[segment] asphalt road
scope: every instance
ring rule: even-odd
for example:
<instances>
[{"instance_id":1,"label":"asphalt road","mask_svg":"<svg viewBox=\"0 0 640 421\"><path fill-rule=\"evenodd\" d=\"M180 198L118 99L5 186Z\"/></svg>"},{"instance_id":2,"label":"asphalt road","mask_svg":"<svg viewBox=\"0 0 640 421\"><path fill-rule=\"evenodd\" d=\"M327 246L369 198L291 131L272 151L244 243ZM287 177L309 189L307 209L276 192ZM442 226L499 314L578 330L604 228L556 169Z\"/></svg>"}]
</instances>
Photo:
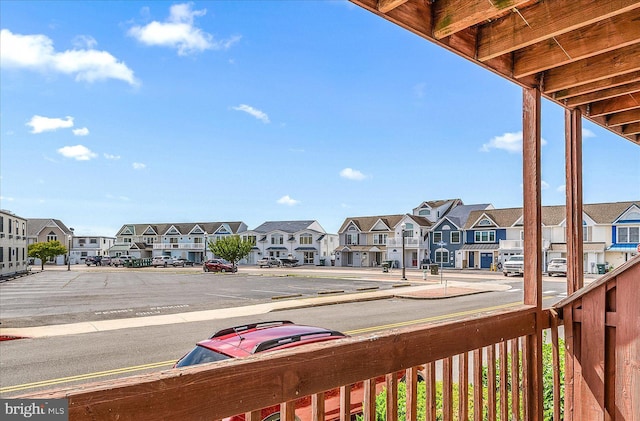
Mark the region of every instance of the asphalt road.
<instances>
[{"instance_id":1,"label":"asphalt road","mask_svg":"<svg viewBox=\"0 0 640 421\"><path fill-rule=\"evenodd\" d=\"M52 271L0 284L0 325L29 326L39 323L70 323L81 320L141 317L162 313L189 312L199 308L227 309L229 317L216 320L121 329L94 333L5 341L0 342L0 397L11 397L35 391L166 369L197 342L221 328L257 321L285 320L329 327L353 335L431 321L447 317L457 317L521 303L522 297L522 278L504 278L500 276L466 277L473 282L506 284L512 287L502 292L493 292L436 300L422 300L394 298L283 310L271 313L234 317L234 308L276 300L296 301L301 297L316 297L326 293L341 296L373 290L402 289L402 285L439 282L437 278L423 280L419 273L412 273L407 282L373 272L364 275L354 272L329 274L272 272L221 275L205 274L193 269L188 271L156 269L142 272L99 270L76 272ZM565 297L564 277L543 283L545 307Z\"/></svg>"}]
</instances>

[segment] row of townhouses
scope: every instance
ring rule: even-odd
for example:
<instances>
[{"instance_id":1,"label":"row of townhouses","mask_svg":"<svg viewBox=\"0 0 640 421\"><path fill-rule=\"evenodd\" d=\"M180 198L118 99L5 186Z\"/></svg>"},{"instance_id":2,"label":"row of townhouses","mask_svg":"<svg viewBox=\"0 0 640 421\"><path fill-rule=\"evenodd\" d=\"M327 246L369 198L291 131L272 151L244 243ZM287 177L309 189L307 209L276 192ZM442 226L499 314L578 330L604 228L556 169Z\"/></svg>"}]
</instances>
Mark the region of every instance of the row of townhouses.
<instances>
[{"instance_id":1,"label":"row of townhouses","mask_svg":"<svg viewBox=\"0 0 640 421\"><path fill-rule=\"evenodd\" d=\"M140 258L166 255L197 263L213 257L206 245L226 236L239 235L254 245L250 253L240 264L253 264L264 256L293 258L306 265L333 265L345 267L375 267L389 261L397 267L422 268L434 263L447 268L491 269L512 255L523 253L523 208L495 209L490 203L466 205L459 199L425 201L407 214L350 217L345 219L337 234L327 233L317 221L268 221L251 230L242 222L158 223L124 224L114 237L74 235L74 231L58 219L25 219L7 211L0 211L0 264L3 276L26 271L29 264L40 264L27 258L27 247L32 243L57 240L69 247L69 254L51 259L52 264L80 264L88 257L129 255ZM637 254L640 241L640 201L588 204L583 205L583 232L584 272L596 274L599 263L616 267ZM565 206L544 206L542 210L543 264L554 257L566 257Z\"/></svg>"}]
</instances>

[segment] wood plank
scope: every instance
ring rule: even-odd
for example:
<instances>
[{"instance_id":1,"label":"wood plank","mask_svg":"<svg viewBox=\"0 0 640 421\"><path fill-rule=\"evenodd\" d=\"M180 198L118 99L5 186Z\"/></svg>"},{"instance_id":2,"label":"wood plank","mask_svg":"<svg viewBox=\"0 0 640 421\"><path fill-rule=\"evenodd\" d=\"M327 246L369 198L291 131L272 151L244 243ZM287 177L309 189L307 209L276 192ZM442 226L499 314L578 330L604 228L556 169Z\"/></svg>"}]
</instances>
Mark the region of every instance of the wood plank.
<instances>
[{"instance_id":1,"label":"wood plank","mask_svg":"<svg viewBox=\"0 0 640 421\"><path fill-rule=\"evenodd\" d=\"M468 421L469 411L469 399L468 401L469 390L469 353L463 353L458 356L458 375L459 373L458 388L459 392L458 419L461 420Z\"/></svg>"},{"instance_id":2,"label":"wood plank","mask_svg":"<svg viewBox=\"0 0 640 421\"><path fill-rule=\"evenodd\" d=\"M280 406L280 420L283 421L295 421L295 402L293 401L287 401L289 402L282 403Z\"/></svg>"},{"instance_id":3,"label":"wood plank","mask_svg":"<svg viewBox=\"0 0 640 421\"><path fill-rule=\"evenodd\" d=\"M453 357L448 357L443 360L443 384L442 399L443 417L443 421L453 421L453 410L454 406L453 399Z\"/></svg>"},{"instance_id":4,"label":"wood plank","mask_svg":"<svg viewBox=\"0 0 640 421\"><path fill-rule=\"evenodd\" d=\"M566 205L565 210L566 216L567 274L567 291L569 295L583 287L584 283L583 266L583 191L582 168L582 115L579 109L565 110L565 179Z\"/></svg>"},{"instance_id":5,"label":"wood plank","mask_svg":"<svg viewBox=\"0 0 640 421\"><path fill-rule=\"evenodd\" d=\"M545 40L635 9L639 7L638 2L634 0L609 0L605 2L595 2L588 0L555 0L552 7L543 2L523 9L516 13L508 14L503 18L480 27L480 41L478 47L478 59L482 61L515 51Z\"/></svg>"},{"instance_id":6,"label":"wood plank","mask_svg":"<svg viewBox=\"0 0 640 421\"><path fill-rule=\"evenodd\" d=\"M262 421L261 411L259 410L255 410L257 411L252 411L245 413L245 421Z\"/></svg>"},{"instance_id":7,"label":"wood plank","mask_svg":"<svg viewBox=\"0 0 640 421\"><path fill-rule=\"evenodd\" d=\"M483 369L483 355L481 349L477 349L473 351L474 361L474 370L473 368L474 376L474 395L474 421L483 421L483 381L482 377Z\"/></svg>"},{"instance_id":8,"label":"wood plank","mask_svg":"<svg viewBox=\"0 0 640 421\"><path fill-rule=\"evenodd\" d=\"M385 380L386 386L386 420L398 420L398 399L397 380L397 376L394 372L386 375Z\"/></svg>"},{"instance_id":9,"label":"wood plank","mask_svg":"<svg viewBox=\"0 0 640 421\"><path fill-rule=\"evenodd\" d=\"M636 122L640 122L640 110L635 109L629 111L618 113L612 116L608 117L606 123L611 126L616 126L634 123Z\"/></svg>"},{"instance_id":10,"label":"wood plank","mask_svg":"<svg viewBox=\"0 0 640 421\"><path fill-rule=\"evenodd\" d=\"M363 421L376 421L376 410L375 406L376 396L376 383L375 378L364 380L364 394L362 406L363 410Z\"/></svg>"},{"instance_id":11,"label":"wood plank","mask_svg":"<svg viewBox=\"0 0 640 421\"><path fill-rule=\"evenodd\" d=\"M414 366L409 368L405 371L406 393L406 421L417 421L417 374L418 368Z\"/></svg>"},{"instance_id":12,"label":"wood plank","mask_svg":"<svg viewBox=\"0 0 640 421\"><path fill-rule=\"evenodd\" d=\"M575 337L575 331L573 317L573 306L571 303L563 308L563 319L565 346L565 376L564 383L565 391L564 414L564 420L569 421L574 421L575 393L574 394L575 384L575 361L574 342L578 340L578 337Z\"/></svg>"},{"instance_id":13,"label":"wood plank","mask_svg":"<svg viewBox=\"0 0 640 421\"><path fill-rule=\"evenodd\" d=\"M515 421L520 420L520 378L519 374L520 368L520 353L519 338L515 338L510 341L511 355L511 365L510 369L511 379L511 395L512 399L511 408L511 416L510 420Z\"/></svg>"},{"instance_id":14,"label":"wood plank","mask_svg":"<svg viewBox=\"0 0 640 421\"><path fill-rule=\"evenodd\" d=\"M634 93L630 93L614 98L608 99L590 104L590 110L589 115L595 117L603 115L626 111L636 109L640 109L640 94Z\"/></svg>"},{"instance_id":15,"label":"wood plank","mask_svg":"<svg viewBox=\"0 0 640 421\"><path fill-rule=\"evenodd\" d=\"M514 77L519 78L547 70L554 67L590 57L635 43L640 42L640 25L632 23L640 21L640 8L629 12L612 17L583 28L548 39L533 45L528 48L520 50L514 52Z\"/></svg>"},{"instance_id":16,"label":"wood plank","mask_svg":"<svg viewBox=\"0 0 640 421\"><path fill-rule=\"evenodd\" d=\"M352 386L350 385L340 386L340 421L351 421L351 392Z\"/></svg>"},{"instance_id":17,"label":"wood plank","mask_svg":"<svg viewBox=\"0 0 640 421\"><path fill-rule=\"evenodd\" d=\"M502 341L499 345L499 387L500 395L499 399L500 419L505 420L509 419L508 400L508 351L507 341Z\"/></svg>"},{"instance_id":18,"label":"wood plank","mask_svg":"<svg viewBox=\"0 0 640 421\"><path fill-rule=\"evenodd\" d=\"M597 93L605 89L613 88L634 83L640 81L640 71L636 71L592 82L553 92L550 96L564 105L564 101L576 97L593 93Z\"/></svg>"},{"instance_id":19,"label":"wood plank","mask_svg":"<svg viewBox=\"0 0 640 421\"><path fill-rule=\"evenodd\" d=\"M604 380L605 308L606 290L603 285L582 297L583 313L582 328L582 334L580 338L582 351L580 359L581 375L576 378L576 409L575 418L581 420L593 420L604 419Z\"/></svg>"},{"instance_id":20,"label":"wood plank","mask_svg":"<svg viewBox=\"0 0 640 421\"><path fill-rule=\"evenodd\" d=\"M552 317L551 318L552 323L551 330L552 351L553 373L553 421L561 421L560 412L560 395L561 397L560 368L559 339L558 332L558 315L554 309L551 313Z\"/></svg>"},{"instance_id":21,"label":"wood plank","mask_svg":"<svg viewBox=\"0 0 640 421\"><path fill-rule=\"evenodd\" d=\"M626 47L554 68L545 72L544 87L545 94L547 94L598 81L633 72L640 70L640 44L635 44Z\"/></svg>"},{"instance_id":22,"label":"wood plank","mask_svg":"<svg viewBox=\"0 0 640 421\"><path fill-rule=\"evenodd\" d=\"M630 124L623 126L623 128L622 132L624 135L639 134L640 134L640 121L636 123Z\"/></svg>"},{"instance_id":23,"label":"wood plank","mask_svg":"<svg viewBox=\"0 0 640 421\"><path fill-rule=\"evenodd\" d=\"M426 421L437 421L436 411L437 407L436 398L436 373L435 362L430 363L426 364L425 369L426 402ZM395 421L398 417L390 419Z\"/></svg>"},{"instance_id":24,"label":"wood plank","mask_svg":"<svg viewBox=\"0 0 640 421\"><path fill-rule=\"evenodd\" d=\"M529 1L527 0L482 1L472 0L440 0L434 3L434 38L441 39L462 30L493 18L498 15L504 13L504 10L515 7L517 7Z\"/></svg>"},{"instance_id":25,"label":"wood plank","mask_svg":"<svg viewBox=\"0 0 640 421\"><path fill-rule=\"evenodd\" d=\"M311 395L311 402L312 406L311 421L325 421L325 396L323 392Z\"/></svg>"},{"instance_id":26,"label":"wood plank","mask_svg":"<svg viewBox=\"0 0 640 421\"><path fill-rule=\"evenodd\" d=\"M575 96L564 101L564 105L568 108L573 108L582 105L613 98L628 94L636 93L640 92L640 82L636 81L636 82L629 83L582 95Z\"/></svg>"},{"instance_id":27,"label":"wood plank","mask_svg":"<svg viewBox=\"0 0 640 421\"><path fill-rule=\"evenodd\" d=\"M408 0L378 0L378 7L377 5L378 10L382 13L387 13L405 3Z\"/></svg>"},{"instance_id":28,"label":"wood plank","mask_svg":"<svg viewBox=\"0 0 640 421\"><path fill-rule=\"evenodd\" d=\"M616 357L615 396L616 420L636 421L640 420L640 372L640 305L640 291L637 286L640 278L640 265L636 264L628 270L618 275L617 280L616 302L618 317L621 322L616 329ZM634 259L640 261L639 256Z\"/></svg>"},{"instance_id":29,"label":"wood plank","mask_svg":"<svg viewBox=\"0 0 640 421\"><path fill-rule=\"evenodd\" d=\"M497 417L496 404L496 365L495 346L492 345L486 348L487 352L487 417L488 421L496 421Z\"/></svg>"}]
</instances>

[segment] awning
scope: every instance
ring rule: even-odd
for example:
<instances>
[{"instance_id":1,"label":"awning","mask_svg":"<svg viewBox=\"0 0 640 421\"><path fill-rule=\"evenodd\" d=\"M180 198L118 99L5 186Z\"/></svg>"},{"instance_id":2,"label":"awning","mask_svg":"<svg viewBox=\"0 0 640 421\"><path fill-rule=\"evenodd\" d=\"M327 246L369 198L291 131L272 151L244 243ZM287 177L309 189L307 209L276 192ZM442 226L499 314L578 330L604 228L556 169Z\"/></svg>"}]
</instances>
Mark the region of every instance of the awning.
<instances>
[{"instance_id":1,"label":"awning","mask_svg":"<svg viewBox=\"0 0 640 421\"><path fill-rule=\"evenodd\" d=\"M466 244L461 247L460 250L465 251L479 251L494 250L498 250L499 248L499 244L491 243L493 244Z\"/></svg>"},{"instance_id":2,"label":"awning","mask_svg":"<svg viewBox=\"0 0 640 421\"><path fill-rule=\"evenodd\" d=\"M299 247L293 250L297 251L316 251L318 250L314 247Z\"/></svg>"},{"instance_id":3,"label":"awning","mask_svg":"<svg viewBox=\"0 0 640 421\"><path fill-rule=\"evenodd\" d=\"M605 250L608 250L606 251L627 252L637 252L638 243L627 243L623 244L613 244Z\"/></svg>"},{"instance_id":4,"label":"awning","mask_svg":"<svg viewBox=\"0 0 640 421\"><path fill-rule=\"evenodd\" d=\"M605 243L583 243L583 253L590 252L605 252ZM560 252L567 253L567 248L566 243L552 243L548 251L556 252Z\"/></svg>"},{"instance_id":5,"label":"awning","mask_svg":"<svg viewBox=\"0 0 640 421\"><path fill-rule=\"evenodd\" d=\"M371 246L351 245L347 245L349 246L345 246L340 250L343 252L366 252L370 251Z\"/></svg>"},{"instance_id":6,"label":"awning","mask_svg":"<svg viewBox=\"0 0 640 421\"><path fill-rule=\"evenodd\" d=\"M272 251L286 251L289 250L285 247L269 247L265 250Z\"/></svg>"},{"instance_id":7,"label":"awning","mask_svg":"<svg viewBox=\"0 0 640 421\"><path fill-rule=\"evenodd\" d=\"M131 246L130 244L125 244L121 245L115 245L109 248L109 251L126 251L130 250Z\"/></svg>"}]
</instances>

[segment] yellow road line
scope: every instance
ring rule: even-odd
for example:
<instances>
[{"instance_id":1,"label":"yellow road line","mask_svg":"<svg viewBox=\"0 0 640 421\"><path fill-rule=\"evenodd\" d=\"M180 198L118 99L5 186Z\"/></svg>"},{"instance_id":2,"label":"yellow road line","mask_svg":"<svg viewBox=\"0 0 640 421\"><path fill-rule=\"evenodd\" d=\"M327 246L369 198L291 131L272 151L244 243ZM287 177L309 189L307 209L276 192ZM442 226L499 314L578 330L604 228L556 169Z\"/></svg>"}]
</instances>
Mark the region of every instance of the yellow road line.
<instances>
[{"instance_id":1,"label":"yellow road line","mask_svg":"<svg viewBox=\"0 0 640 421\"><path fill-rule=\"evenodd\" d=\"M113 375L130 373L143 370L166 367L171 367L177 360L166 361L103 371L47 380L0 388L0 393L6 393L26 390L35 388L52 386L80 380L88 380ZM524 304L520 301L506 304L454 313L402 322L346 331L344 333L350 335L354 335L400 327L457 317L521 305ZM554 297L543 297L545 299Z\"/></svg>"}]
</instances>

